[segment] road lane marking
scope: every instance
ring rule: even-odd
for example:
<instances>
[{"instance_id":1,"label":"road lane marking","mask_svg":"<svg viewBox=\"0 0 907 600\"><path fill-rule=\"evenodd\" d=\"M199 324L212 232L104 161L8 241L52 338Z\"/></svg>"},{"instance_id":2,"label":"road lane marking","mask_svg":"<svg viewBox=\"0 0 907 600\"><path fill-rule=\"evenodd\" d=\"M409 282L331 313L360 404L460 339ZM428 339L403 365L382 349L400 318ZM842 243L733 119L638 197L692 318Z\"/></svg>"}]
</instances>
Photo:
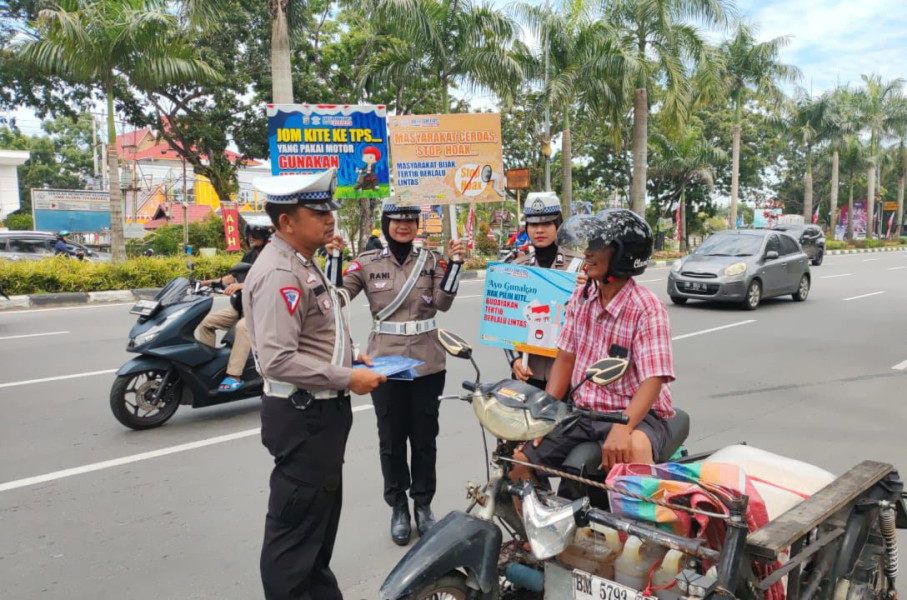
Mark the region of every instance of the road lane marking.
<instances>
[{"instance_id":1,"label":"road lane marking","mask_svg":"<svg viewBox=\"0 0 907 600\"><path fill-rule=\"evenodd\" d=\"M0 315L9 315L26 314L42 312L94 309L129 306L133 306L136 302L129 302L125 303L108 303L79 306L73 306L49 308L37 309L24 309L22 310L14 308L0 311Z\"/></svg>"},{"instance_id":2,"label":"road lane marking","mask_svg":"<svg viewBox=\"0 0 907 600\"><path fill-rule=\"evenodd\" d=\"M671 341L676 341L706 334L732 328L756 322L756 320L746 320L744 321L738 322L722 326L707 329L673 337Z\"/></svg>"},{"instance_id":3,"label":"road lane marking","mask_svg":"<svg viewBox=\"0 0 907 600\"><path fill-rule=\"evenodd\" d=\"M846 273L844 274L832 275L826 276L822 276L821 279L828 279L844 277L853 275L850 273Z\"/></svg>"},{"instance_id":4,"label":"road lane marking","mask_svg":"<svg viewBox=\"0 0 907 600\"><path fill-rule=\"evenodd\" d=\"M35 337L50 336L68 334L71 332L67 331L57 331L55 332L49 332L30 334L17 335L0 337L0 341L7 340L29 338Z\"/></svg>"},{"instance_id":5,"label":"road lane marking","mask_svg":"<svg viewBox=\"0 0 907 600\"><path fill-rule=\"evenodd\" d=\"M196 441L151 451L99 462L8 482L0 484L0 492L2 492L49 482L61 479L152 459L254 436L260 434L260 428L255 428ZM373 408L372 404L365 404L351 408L353 412L359 412Z\"/></svg>"},{"instance_id":6,"label":"road lane marking","mask_svg":"<svg viewBox=\"0 0 907 600\"><path fill-rule=\"evenodd\" d=\"M881 260L881 258L872 258L868 259L864 259L863 262L869 262Z\"/></svg>"},{"instance_id":7,"label":"road lane marking","mask_svg":"<svg viewBox=\"0 0 907 600\"><path fill-rule=\"evenodd\" d=\"M907 266L899 266L897 267L893 267L886 269L890 271L897 270L907 269Z\"/></svg>"},{"instance_id":8,"label":"road lane marking","mask_svg":"<svg viewBox=\"0 0 907 600\"><path fill-rule=\"evenodd\" d=\"M878 295L883 294L886 292L884 291L878 291L876 292L870 293L856 296L843 299L845 301L849 301L864 298Z\"/></svg>"},{"instance_id":9,"label":"road lane marking","mask_svg":"<svg viewBox=\"0 0 907 600\"><path fill-rule=\"evenodd\" d=\"M657 279L639 280L638 283L643 283L656 282L663 281L663 278L659 278Z\"/></svg>"},{"instance_id":10,"label":"road lane marking","mask_svg":"<svg viewBox=\"0 0 907 600\"><path fill-rule=\"evenodd\" d=\"M119 369L110 369L106 370L95 371L52 377L37 379L12 382L0 383L0 389L34 384L57 381L101 375L114 373Z\"/></svg>"},{"instance_id":11,"label":"road lane marking","mask_svg":"<svg viewBox=\"0 0 907 600\"><path fill-rule=\"evenodd\" d=\"M897 364L892 367L893 370L901 370L899 371L907 370L907 360Z\"/></svg>"}]
</instances>

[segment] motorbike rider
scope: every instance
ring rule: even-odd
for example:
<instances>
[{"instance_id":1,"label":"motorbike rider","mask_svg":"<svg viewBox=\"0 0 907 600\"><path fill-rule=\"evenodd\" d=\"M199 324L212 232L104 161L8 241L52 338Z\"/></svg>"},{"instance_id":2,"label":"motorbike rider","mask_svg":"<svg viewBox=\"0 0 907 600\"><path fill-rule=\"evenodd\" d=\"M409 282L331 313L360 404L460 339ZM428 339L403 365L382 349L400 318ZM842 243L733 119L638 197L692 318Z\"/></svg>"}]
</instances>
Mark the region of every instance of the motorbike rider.
<instances>
[{"instance_id":1,"label":"motorbike rider","mask_svg":"<svg viewBox=\"0 0 907 600\"><path fill-rule=\"evenodd\" d=\"M63 255L69 257L71 253L68 248L68 242L67 238L70 232L66 230L62 230L57 233L57 238L54 245L54 255Z\"/></svg>"},{"instance_id":2,"label":"motorbike rider","mask_svg":"<svg viewBox=\"0 0 907 600\"><path fill-rule=\"evenodd\" d=\"M231 298L230 305L220 310L209 313L199 326L196 336L199 341L212 347L216 346L216 330L228 330L235 325L235 336L228 363L225 377L220 384L218 390L222 392L233 392L241 388L244 383L242 377L251 348L251 344L241 310L241 292L245 284L230 273L216 280L207 280L202 282L203 285L212 285L215 281L226 286L223 293ZM270 226L248 224L246 228L245 235L249 248L242 258L242 262L253 264L266 244L273 230Z\"/></svg>"},{"instance_id":3,"label":"motorbike rider","mask_svg":"<svg viewBox=\"0 0 907 600\"><path fill-rule=\"evenodd\" d=\"M384 247L379 237L381 233L379 229L374 229L371 235L368 239L366 244L365 251L378 250L383 250Z\"/></svg>"},{"instance_id":4,"label":"motorbike rider","mask_svg":"<svg viewBox=\"0 0 907 600\"><path fill-rule=\"evenodd\" d=\"M365 252L349 265L343 277L343 287L353 298L362 291L367 296L374 321L369 339L368 352L371 356L400 355L421 361L412 380L390 380L371 392L378 424L381 466L384 479L384 500L392 507L391 538L400 546L409 544L412 532L407 490L413 500L416 526L419 535L423 535L435 522L430 505L436 490L436 439L439 432L439 397L444 389L446 355L437 337L435 315L450 308L457 292L461 266L458 257L466 256L463 241L450 240L447 254L456 261L448 264L438 252L413 247L421 213L420 206L401 206L387 200L382 207L382 229L388 244L386 249ZM411 464L407 465L407 442L411 452Z\"/></svg>"},{"instance_id":5,"label":"motorbike rider","mask_svg":"<svg viewBox=\"0 0 907 600\"><path fill-rule=\"evenodd\" d=\"M266 210L278 231L247 275L243 303L257 364L265 383L261 409L262 441L276 461L270 480L270 492L260 566L266 600L343 600L330 564L342 508L342 471L346 442L352 423L350 391L362 395L375 389L386 378L370 369L354 368L355 351L341 297L344 293L331 284L314 259L316 250L334 237L336 170L332 169L315 175L292 175L259 179L254 185L267 196ZM361 354L358 358L369 365L369 359Z\"/></svg>"},{"instance_id":6,"label":"motorbike rider","mask_svg":"<svg viewBox=\"0 0 907 600\"><path fill-rule=\"evenodd\" d=\"M517 459L558 468L572 449L581 442L596 441L602 446L602 465L606 470L618 463L651 463L671 437L666 420L674 416L669 383L674 380L670 328L666 308L654 293L636 283L633 278L645 272L652 252L653 236L647 223L633 212L623 209L607 209L598 216L580 215L569 218L558 233L558 245L584 252L587 284L575 291L568 304L565 321L558 340L558 351L546 389L549 394L562 398L571 386L581 382L588 367L601 358L612 356L628 358L629 365L622 379L603 387L590 384L582 385L575 395L576 406L608 413L620 412L630 417L627 425L604 423L582 417L569 427L556 430L547 436L526 444L514 455ZM528 467L516 465L510 475L515 480L527 479L531 474Z\"/></svg>"},{"instance_id":7,"label":"motorbike rider","mask_svg":"<svg viewBox=\"0 0 907 600\"><path fill-rule=\"evenodd\" d=\"M524 206L524 219L526 223L526 231L531 244L531 252L520 256L510 264L553 269L561 271L577 273L577 285L585 285L586 275L580 272L583 264L583 256L566 248L560 248L557 243L557 231L563 222L560 202L555 192L532 192L527 195ZM515 379L526 382L541 389L545 389L554 359L539 355L529 355L527 365L523 365L523 357L518 353L507 349L506 355Z\"/></svg>"}]
</instances>

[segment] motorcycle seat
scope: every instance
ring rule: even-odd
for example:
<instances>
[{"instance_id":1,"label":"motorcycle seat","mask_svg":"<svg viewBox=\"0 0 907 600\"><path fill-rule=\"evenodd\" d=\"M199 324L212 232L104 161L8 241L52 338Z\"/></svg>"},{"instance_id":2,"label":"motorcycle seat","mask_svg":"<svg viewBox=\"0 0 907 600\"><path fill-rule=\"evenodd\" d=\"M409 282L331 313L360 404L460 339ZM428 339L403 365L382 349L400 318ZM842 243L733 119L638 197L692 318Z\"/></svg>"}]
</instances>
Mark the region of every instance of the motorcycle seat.
<instances>
[{"instance_id":1,"label":"motorcycle seat","mask_svg":"<svg viewBox=\"0 0 907 600\"><path fill-rule=\"evenodd\" d=\"M576 446L568 455L563 464L563 469L567 472L579 475L588 478L603 481L608 473L599 468L602 460L601 445L595 442L585 442ZM661 463L667 462L682 445L689 433L690 425L690 416L682 410L675 409L676 415L667 421L670 433L668 442L656 458L656 462Z\"/></svg>"}]
</instances>

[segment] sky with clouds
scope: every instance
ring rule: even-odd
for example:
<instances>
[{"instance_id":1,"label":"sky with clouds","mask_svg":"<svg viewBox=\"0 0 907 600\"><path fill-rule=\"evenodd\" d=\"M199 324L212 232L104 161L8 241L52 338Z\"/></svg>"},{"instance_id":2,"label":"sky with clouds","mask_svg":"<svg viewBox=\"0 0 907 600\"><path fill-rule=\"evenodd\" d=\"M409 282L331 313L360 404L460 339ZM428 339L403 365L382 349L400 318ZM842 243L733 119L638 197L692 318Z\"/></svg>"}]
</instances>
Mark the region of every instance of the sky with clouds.
<instances>
[{"instance_id":1,"label":"sky with clouds","mask_svg":"<svg viewBox=\"0 0 907 600\"><path fill-rule=\"evenodd\" d=\"M737 0L738 10L746 19L758 25L759 36L762 40L786 35L791 37L789 46L783 50L782 61L799 66L804 75L800 85L808 90L811 83L813 92L817 94L834 87L838 83L860 85L860 74L878 73L886 80L907 76L907 0Z\"/></svg>"}]
</instances>

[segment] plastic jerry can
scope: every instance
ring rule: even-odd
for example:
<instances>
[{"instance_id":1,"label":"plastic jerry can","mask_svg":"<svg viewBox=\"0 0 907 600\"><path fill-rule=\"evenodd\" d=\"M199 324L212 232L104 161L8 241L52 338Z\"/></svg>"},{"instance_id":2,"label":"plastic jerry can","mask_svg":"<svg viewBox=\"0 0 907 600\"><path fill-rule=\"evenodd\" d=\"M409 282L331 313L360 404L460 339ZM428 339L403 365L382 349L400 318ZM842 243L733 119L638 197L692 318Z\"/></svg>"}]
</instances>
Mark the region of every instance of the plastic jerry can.
<instances>
[{"instance_id":1,"label":"plastic jerry can","mask_svg":"<svg viewBox=\"0 0 907 600\"><path fill-rule=\"evenodd\" d=\"M649 574L654 564L665 556L667 549L655 544L645 543L638 537L630 536L627 540L621 554L615 562L615 579L619 584L627 586L639 591L644 590L647 586Z\"/></svg>"},{"instance_id":2,"label":"plastic jerry can","mask_svg":"<svg viewBox=\"0 0 907 600\"><path fill-rule=\"evenodd\" d=\"M652 586L655 588L666 588L653 591L660 600L678 600L681 596L679 589L674 583L676 575L683 569L685 561L684 554L677 550L672 549L667 552L661 564L656 570L652 579Z\"/></svg>"}]
</instances>

